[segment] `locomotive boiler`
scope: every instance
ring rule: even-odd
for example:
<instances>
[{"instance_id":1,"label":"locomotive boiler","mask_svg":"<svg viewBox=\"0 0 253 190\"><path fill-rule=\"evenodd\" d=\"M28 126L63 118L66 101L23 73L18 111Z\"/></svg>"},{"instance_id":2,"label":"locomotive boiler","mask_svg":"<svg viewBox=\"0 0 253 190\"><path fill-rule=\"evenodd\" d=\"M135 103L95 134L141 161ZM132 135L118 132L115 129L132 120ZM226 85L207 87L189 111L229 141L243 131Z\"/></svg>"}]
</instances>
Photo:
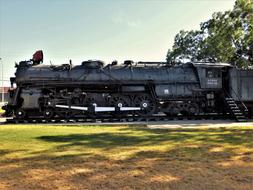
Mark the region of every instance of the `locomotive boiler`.
<instances>
[{"instance_id":1,"label":"locomotive boiler","mask_svg":"<svg viewBox=\"0 0 253 190\"><path fill-rule=\"evenodd\" d=\"M16 65L16 70L15 77L11 78L11 87L9 91L9 99L8 104L3 107L7 116L11 116L15 119L42 118L46 119L65 118L83 118L95 116L100 117L106 116L119 117L135 116L142 117L149 117L161 114L171 117L179 115L188 116L212 114L225 114L229 112L239 120L243 121L248 111L247 107L240 99L231 94L231 85L234 85L230 80L231 76L230 71L233 67L229 64L193 63L188 63L175 66L170 66L163 62L139 62L135 63L129 60L119 65L115 61L110 64L106 65L101 61L93 60L84 61L79 65L73 66L71 62L67 64L57 65L43 65L43 55L42 51L37 51L29 61L22 61Z\"/></svg>"}]
</instances>

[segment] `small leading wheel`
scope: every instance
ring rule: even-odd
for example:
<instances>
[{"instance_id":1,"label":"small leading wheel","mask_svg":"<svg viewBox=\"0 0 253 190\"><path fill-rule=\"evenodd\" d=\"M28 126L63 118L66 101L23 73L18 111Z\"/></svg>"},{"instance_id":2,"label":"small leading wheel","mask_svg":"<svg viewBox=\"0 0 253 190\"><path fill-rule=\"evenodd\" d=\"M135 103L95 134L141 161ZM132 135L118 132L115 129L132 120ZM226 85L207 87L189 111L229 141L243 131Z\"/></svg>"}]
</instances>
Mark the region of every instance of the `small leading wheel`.
<instances>
[{"instance_id":1,"label":"small leading wheel","mask_svg":"<svg viewBox=\"0 0 253 190\"><path fill-rule=\"evenodd\" d=\"M24 110L20 108L18 109L14 112L15 117L18 119L24 119L26 116L26 114Z\"/></svg>"},{"instance_id":2,"label":"small leading wheel","mask_svg":"<svg viewBox=\"0 0 253 190\"><path fill-rule=\"evenodd\" d=\"M144 116L149 116L153 115L156 111L157 109L157 105L156 107L155 101L153 101L150 95L139 95L135 98L134 102L134 106L136 107L140 107L141 109L140 111L136 111L137 115Z\"/></svg>"},{"instance_id":3,"label":"small leading wheel","mask_svg":"<svg viewBox=\"0 0 253 190\"><path fill-rule=\"evenodd\" d=\"M52 119L54 116L55 115L53 110L49 108L48 108L44 110L43 114L45 119Z\"/></svg>"}]
</instances>

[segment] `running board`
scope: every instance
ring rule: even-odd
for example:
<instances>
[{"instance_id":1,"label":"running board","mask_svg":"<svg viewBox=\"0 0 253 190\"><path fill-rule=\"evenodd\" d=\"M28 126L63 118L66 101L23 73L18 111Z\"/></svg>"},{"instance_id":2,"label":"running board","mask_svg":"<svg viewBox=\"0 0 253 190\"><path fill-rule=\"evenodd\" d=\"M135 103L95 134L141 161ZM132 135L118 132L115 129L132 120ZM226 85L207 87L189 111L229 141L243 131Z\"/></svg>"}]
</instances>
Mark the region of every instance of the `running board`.
<instances>
[{"instance_id":1,"label":"running board","mask_svg":"<svg viewBox=\"0 0 253 190\"><path fill-rule=\"evenodd\" d=\"M93 111L98 112L102 112L119 111L134 111L141 110L141 108L139 107L121 107L117 108L113 107L100 107L94 106L93 109ZM55 105L55 107L60 108L66 109L70 109L83 111L87 111L90 109L87 107L74 106L60 105Z\"/></svg>"}]
</instances>

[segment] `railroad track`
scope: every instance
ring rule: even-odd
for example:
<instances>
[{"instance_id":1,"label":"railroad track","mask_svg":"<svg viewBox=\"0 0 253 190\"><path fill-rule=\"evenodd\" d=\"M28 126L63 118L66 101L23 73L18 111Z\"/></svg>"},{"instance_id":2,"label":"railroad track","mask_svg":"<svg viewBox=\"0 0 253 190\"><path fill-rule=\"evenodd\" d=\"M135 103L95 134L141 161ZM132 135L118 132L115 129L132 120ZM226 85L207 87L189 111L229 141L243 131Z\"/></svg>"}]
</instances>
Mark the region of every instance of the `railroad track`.
<instances>
[{"instance_id":1,"label":"railroad track","mask_svg":"<svg viewBox=\"0 0 253 190\"><path fill-rule=\"evenodd\" d=\"M124 117L108 116L101 117L101 116L86 117L68 118L56 118L52 119L38 118L21 119L11 118L7 118L5 123L8 124L30 123L61 123L122 123L122 124L131 122L132 123L136 123L157 122L163 122L175 120L208 120L227 119L231 119L231 117L229 114L225 115L217 114L205 114L205 115L183 116L174 116L156 115L147 117L133 116Z\"/></svg>"}]
</instances>

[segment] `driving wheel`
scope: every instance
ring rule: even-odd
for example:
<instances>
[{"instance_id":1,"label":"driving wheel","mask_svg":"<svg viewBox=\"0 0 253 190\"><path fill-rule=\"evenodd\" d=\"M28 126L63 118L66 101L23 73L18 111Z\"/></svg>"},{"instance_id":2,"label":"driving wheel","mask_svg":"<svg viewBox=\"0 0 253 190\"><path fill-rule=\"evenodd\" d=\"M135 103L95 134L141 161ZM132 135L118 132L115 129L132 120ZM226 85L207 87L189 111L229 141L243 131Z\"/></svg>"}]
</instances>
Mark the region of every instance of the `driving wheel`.
<instances>
[{"instance_id":1,"label":"driving wheel","mask_svg":"<svg viewBox=\"0 0 253 190\"><path fill-rule=\"evenodd\" d=\"M139 95L135 98L134 102L134 106L136 107L140 107L141 109L140 111L136 111L136 114L142 116L149 116L153 115L156 111L157 107L156 106L155 101L153 101L150 95Z\"/></svg>"}]
</instances>

